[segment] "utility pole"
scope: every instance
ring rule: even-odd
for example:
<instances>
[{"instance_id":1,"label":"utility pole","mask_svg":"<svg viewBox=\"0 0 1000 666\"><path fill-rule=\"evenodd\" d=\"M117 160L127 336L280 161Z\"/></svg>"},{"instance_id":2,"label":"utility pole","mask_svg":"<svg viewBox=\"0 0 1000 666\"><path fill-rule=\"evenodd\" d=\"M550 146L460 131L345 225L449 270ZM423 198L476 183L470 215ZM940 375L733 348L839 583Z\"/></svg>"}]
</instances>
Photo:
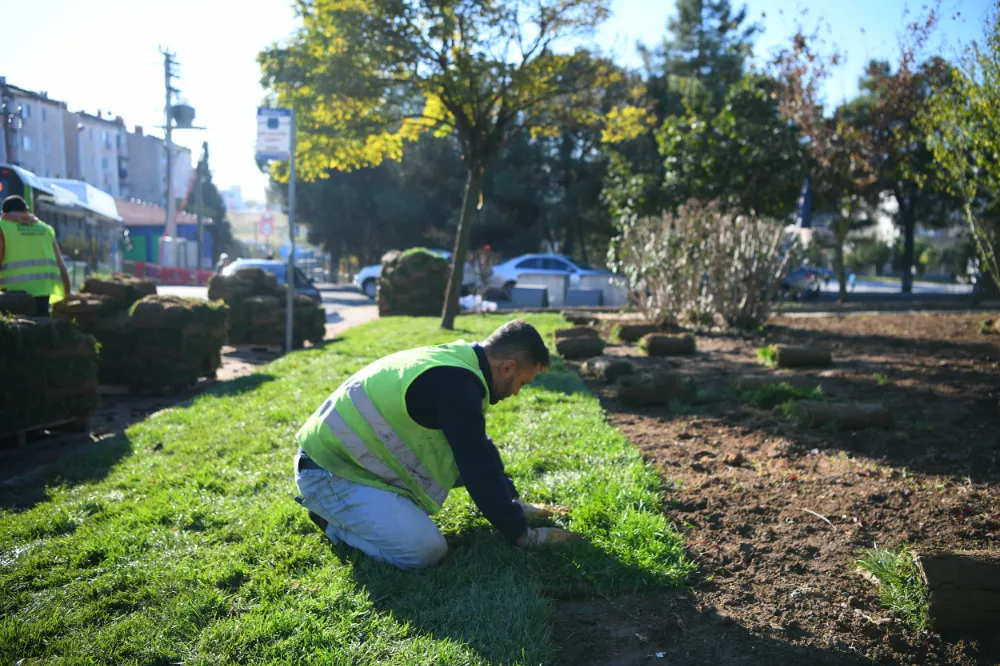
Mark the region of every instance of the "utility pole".
<instances>
[{"instance_id":1,"label":"utility pole","mask_svg":"<svg viewBox=\"0 0 1000 666\"><path fill-rule=\"evenodd\" d=\"M196 190L197 240L197 267L199 271L203 268L203 201L204 171L208 156L208 144L206 140L202 145L202 154L197 165Z\"/></svg>"},{"instance_id":2,"label":"utility pole","mask_svg":"<svg viewBox=\"0 0 1000 666\"><path fill-rule=\"evenodd\" d=\"M4 137L4 151L5 161L15 165L19 165L18 156L18 134L23 125L20 105L15 106L15 101L6 81L6 77L0 77L0 121L2 121Z\"/></svg>"},{"instance_id":3,"label":"utility pole","mask_svg":"<svg viewBox=\"0 0 1000 666\"><path fill-rule=\"evenodd\" d=\"M172 79L177 78L172 69L177 63L174 54L161 47L160 51L164 58L165 110L165 139L166 161L166 199L165 203L166 215L164 235L169 236L175 236L174 220L175 216L174 209L172 178L173 157L172 134L172 105L173 93L179 92L171 86Z\"/></svg>"}]
</instances>

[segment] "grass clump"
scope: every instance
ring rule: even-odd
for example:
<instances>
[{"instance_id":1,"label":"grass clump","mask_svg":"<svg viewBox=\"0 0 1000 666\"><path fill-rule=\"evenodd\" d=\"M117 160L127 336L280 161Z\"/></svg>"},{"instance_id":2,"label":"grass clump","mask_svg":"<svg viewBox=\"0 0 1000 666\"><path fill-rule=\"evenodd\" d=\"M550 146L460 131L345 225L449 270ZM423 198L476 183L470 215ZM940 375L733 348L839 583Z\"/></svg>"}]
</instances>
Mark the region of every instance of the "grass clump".
<instances>
[{"instance_id":1,"label":"grass clump","mask_svg":"<svg viewBox=\"0 0 1000 666\"><path fill-rule=\"evenodd\" d=\"M764 409L772 409L790 401L803 400L826 400L820 386L812 389L804 389L793 386L786 382L776 384L768 384L753 390L743 392L742 397L745 402Z\"/></svg>"},{"instance_id":2,"label":"grass clump","mask_svg":"<svg viewBox=\"0 0 1000 666\"><path fill-rule=\"evenodd\" d=\"M924 630L928 625L928 590L919 567L911 551L905 546L897 550L875 548L863 551L862 556L856 564L869 573L878 581L880 603L901 617L915 630Z\"/></svg>"},{"instance_id":3,"label":"grass clump","mask_svg":"<svg viewBox=\"0 0 1000 666\"><path fill-rule=\"evenodd\" d=\"M807 428L811 419L807 410L799 404L797 400L791 399L783 402L776 406L773 411L776 415L790 423L797 428Z\"/></svg>"},{"instance_id":4,"label":"grass clump","mask_svg":"<svg viewBox=\"0 0 1000 666\"><path fill-rule=\"evenodd\" d=\"M570 518L556 521L588 538L586 543L532 550L513 547L485 521L464 489L455 489L434 519L449 542L449 553L438 567L406 574L341 545L331 546L296 502L292 463L295 431L336 386L374 359L399 350L457 339L482 340L508 317L458 317L455 332L441 331L436 318L387 317L348 331L337 344L289 354L248 376L216 385L212 390L0 490L0 663L299 663L374 664L536 664L556 661L550 626L552 601L541 592L545 586L615 595L684 584L696 565L685 555L682 537L661 513L662 480L621 433L609 425L599 403L572 370L559 361L517 397L490 409L487 425L524 500L573 506ZM556 314L528 317L547 339L563 322Z\"/></svg>"},{"instance_id":5,"label":"grass clump","mask_svg":"<svg viewBox=\"0 0 1000 666\"><path fill-rule=\"evenodd\" d=\"M761 347L756 350L757 356L759 361L768 367L777 367L777 347L774 345L766 345L768 346Z\"/></svg>"}]
</instances>

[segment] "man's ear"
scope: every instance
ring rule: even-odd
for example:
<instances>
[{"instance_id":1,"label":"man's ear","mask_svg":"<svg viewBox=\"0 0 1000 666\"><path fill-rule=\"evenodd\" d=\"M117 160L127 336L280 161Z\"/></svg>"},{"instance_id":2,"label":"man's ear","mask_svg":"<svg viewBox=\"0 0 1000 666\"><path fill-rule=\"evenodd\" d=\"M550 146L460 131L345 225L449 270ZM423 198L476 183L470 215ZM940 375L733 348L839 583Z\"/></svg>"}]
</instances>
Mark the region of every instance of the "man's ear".
<instances>
[{"instance_id":1,"label":"man's ear","mask_svg":"<svg viewBox=\"0 0 1000 666\"><path fill-rule=\"evenodd\" d=\"M517 361L514 359L508 359L502 363L500 367L501 371L501 374L507 377L512 376L516 371L517 365Z\"/></svg>"}]
</instances>

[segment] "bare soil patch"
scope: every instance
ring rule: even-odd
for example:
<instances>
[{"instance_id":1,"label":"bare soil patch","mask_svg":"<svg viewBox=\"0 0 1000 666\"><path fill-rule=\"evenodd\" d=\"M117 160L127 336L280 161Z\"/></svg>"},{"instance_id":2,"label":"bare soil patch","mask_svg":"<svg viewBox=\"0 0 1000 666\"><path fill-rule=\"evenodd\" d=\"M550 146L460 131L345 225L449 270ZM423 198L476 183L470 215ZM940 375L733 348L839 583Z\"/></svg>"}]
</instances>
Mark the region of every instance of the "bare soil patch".
<instances>
[{"instance_id":1,"label":"bare soil patch","mask_svg":"<svg viewBox=\"0 0 1000 666\"><path fill-rule=\"evenodd\" d=\"M604 355L628 357L640 366L669 367L695 379L703 397L700 404L667 408L623 408L615 401L612 387L590 384L617 425L669 481L663 511L684 531L691 553L702 564L694 588L616 600L577 600L559 602L554 629L564 664L856 664L867 663L1000 664L1000 635L942 636L934 632L916 632L879 605L876 588L855 570L860 550L908 543L918 550L1000 549L1000 338L979 333L983 314L937 314L778 318L758 336L708 335L698 337L698 352L692 357L644 358L634 346L609 346ZM820 378L828 398L883 403L894 413L892 428L857 431L798 429L771 412L745 404L732 389L737 378L775 372L757 362L756 347L781 343L827 348L835 361L830 368L796 372Z\"/></svg>"}]
</instances>

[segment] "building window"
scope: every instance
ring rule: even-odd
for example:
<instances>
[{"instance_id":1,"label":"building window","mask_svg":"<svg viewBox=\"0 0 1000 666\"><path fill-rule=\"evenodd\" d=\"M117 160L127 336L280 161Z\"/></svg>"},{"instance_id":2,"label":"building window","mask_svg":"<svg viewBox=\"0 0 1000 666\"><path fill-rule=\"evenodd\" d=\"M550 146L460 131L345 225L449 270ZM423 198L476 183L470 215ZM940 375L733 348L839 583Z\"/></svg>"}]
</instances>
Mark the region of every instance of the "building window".
<instances>
[{"instance_id":1,"label":"building window","mask_svg":"<svg viewBox=\"0 0 1000 666\"><path fill-rule=\"evenodd\" d=\"M45 107L41 107L41 114L42 114L41 118L43 122L47 121L47 111Z\"/></svg>"},{"instance_id":2,"label":"building window","mask_svg":"<svg viewBox=\"0 0 1000 666\"><path fill-rule=\"evenodd\" d=\"M90 165L92 168L96 166L96 160L94 155L91 155L90 158Z\"/></svg>"},{"instance_id":3,"label":"building window","mask_svg":"<svg viewBox=\"0 0 1000 666\"><path fill-rule=\"evenodd\" d=\"M93 140L93 128L90 128L88 129L89 139Z\"/></svg>"},{"instance_id":4,"label":"building window","mask_svg":"<svg viewBox=\"0 0 1000 666\"><path fill-rule=\"evenodd\" d=\"M31 119L31 106L28 102L22 105L22 117L25 119Z\"/></svg>"},{"instance_id":5,"label":"building window","mask_svg":"<svg viewBox=\"0 0 1000 666\"><path fill-rule=\"evenodd\" d=\"M43 135L42 139L43 151L46 155L50 153L50 141L48 135Z\"/></svg>"},{"instance_id":6,"label":"building window","mask_svg":"<svg viewBox=\"0 0 1000 666\"><path fill-rule=\"evenodd\" d=\"M101 161L101 162L102 169L106 169L105 170L109 169L109 161L107 157L103 157Z\"/></svg>"},{"instance_id":7,"label":"building window","mask_svg":"<svg viewBox=\"0 0 1000 666\"><path fill-rule=\"evenodd\" d=\"M23 149L28 152L29 152L34 150L34 143L32 137L27 135L23 135Z\"/></svg>"},{"instance_id":8,"label":"building window","mask_svg":"<svg viewBox=\"0 0 1000 666\"><path fill-rule=\"evenodd\" d=\"M50 171L48 167L46 167L45 172L45 176L46 178L50 177Z\"/></svg>"}]
</instances>

